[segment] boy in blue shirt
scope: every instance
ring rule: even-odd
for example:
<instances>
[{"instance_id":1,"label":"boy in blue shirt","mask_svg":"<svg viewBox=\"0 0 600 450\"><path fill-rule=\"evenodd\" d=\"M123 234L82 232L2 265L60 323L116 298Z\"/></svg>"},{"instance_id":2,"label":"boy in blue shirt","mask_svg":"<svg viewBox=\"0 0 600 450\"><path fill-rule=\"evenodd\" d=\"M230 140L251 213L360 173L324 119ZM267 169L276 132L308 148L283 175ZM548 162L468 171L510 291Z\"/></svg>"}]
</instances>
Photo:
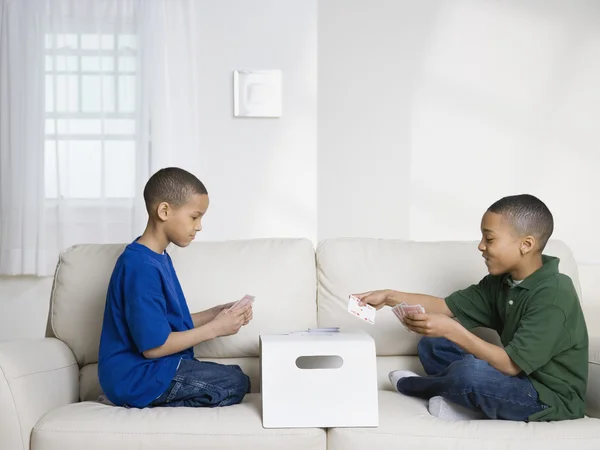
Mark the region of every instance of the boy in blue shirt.
<instances>
[{"instance_id":1,"label":"boy in blue shirt","mask_svg":"<svg viewBox=\"0 0 600 450\"><path fill-rule=\"evenodd\" d=\"M116 405L142 408L148 406L179 406L202 407L224 406L240 403L250 388L250 380L238 366L198 361L194 359L193 346L217 337L235 334L253 318L251 305L232 311L227 310L234 303L216 306L208 310L194 314L190 313L170 257L165 251L170 242L182 248L188 246L201 229L201 221L209 205L208 193L202 182L189 172L178 168L165 168L154 174L145 185L144 197L149 217L147 226L142 236L127 246L117 261L108 288L100 346L98 371L100 384L107 398Z\"/></svg>"}]
</instances>

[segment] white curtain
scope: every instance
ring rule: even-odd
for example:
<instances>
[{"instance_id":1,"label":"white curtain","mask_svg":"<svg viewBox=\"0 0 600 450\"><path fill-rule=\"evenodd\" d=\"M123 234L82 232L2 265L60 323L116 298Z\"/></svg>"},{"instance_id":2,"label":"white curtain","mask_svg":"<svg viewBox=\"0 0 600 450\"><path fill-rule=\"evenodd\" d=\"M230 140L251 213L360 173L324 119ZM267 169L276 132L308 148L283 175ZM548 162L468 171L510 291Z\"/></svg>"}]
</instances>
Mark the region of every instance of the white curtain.
<instances>
[{"instance_id":1,"label":"white curtain","mask_svg":"<svg viewBox=\"0 0 600 450\"><path fill-rule=\"evenodd\" d=\"M53 272L59 252L75 244L127 242L142 232L147 218L142 197L143 187L149 175L161 167L176 164L168 150L180 145L197 146L197 75L193 0L0 0L2 5L0 27L0 273L47 275Z\"/></svg>"}]
</instances>

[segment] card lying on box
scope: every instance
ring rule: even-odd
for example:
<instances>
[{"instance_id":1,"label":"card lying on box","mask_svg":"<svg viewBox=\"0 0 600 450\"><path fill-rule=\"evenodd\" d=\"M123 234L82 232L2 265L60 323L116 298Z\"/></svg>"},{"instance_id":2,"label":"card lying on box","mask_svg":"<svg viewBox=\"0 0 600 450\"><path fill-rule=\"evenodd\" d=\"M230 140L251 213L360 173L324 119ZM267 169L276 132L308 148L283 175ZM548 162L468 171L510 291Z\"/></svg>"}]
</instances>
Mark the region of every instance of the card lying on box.
<instances>
[{"instance_id":1,"label":"card lying on box","mask_svg":"<svg viewBox=\"0 0 600 450\"><path fill-rule=\"evenodd\" d=\"M376 312L375 308L369 305L361 306L360 304L360 300L350 294L349 298L348 311L356 317L362 320L371 324L374 324Z\"/></svg>"}]
</instances>

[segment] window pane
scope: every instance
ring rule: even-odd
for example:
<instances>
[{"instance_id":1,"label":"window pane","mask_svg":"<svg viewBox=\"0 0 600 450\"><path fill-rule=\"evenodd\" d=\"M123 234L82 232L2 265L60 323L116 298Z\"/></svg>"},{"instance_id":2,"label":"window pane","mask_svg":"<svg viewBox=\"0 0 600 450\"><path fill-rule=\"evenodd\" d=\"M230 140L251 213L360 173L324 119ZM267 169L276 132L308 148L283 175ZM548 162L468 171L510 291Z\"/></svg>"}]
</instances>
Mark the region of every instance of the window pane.
<instances>
[{"instance_id":1,"label":"window pane","mask_svg":"<svg viewBox=\"0 0 600 450\"><path fill-rule=\"evenodd\" d=\"M98 72L102 71L107 72L114 70L114 57L102 57L86 56L81 58L82 60L81 64L82 68L82 71L94 72Z\"/></svg>"},{"instance_id":2,"label":"window pane","mask_svg":"<svg viewBox=\"0 0 600 450\"><path fill-rule=\"evenodd\" d=\"M100 71L100 58L92 56L85 56L81 58L81 70L85 72L96 72Z\"/></svg>"},{"instance_id":3,"label":"window pane","mask_svg":"<svg viewBox=\"0 0 600 450\"><path fill-rule=\"evenodd\" d=\"M55 134L56 130L55 121L54 119L46 119L45 122L45 133L48 134Z\"/></svg>"},{"instance_id":4,"label":"window pane","mask_svg":"<svg viewBox=\"0 0 600 450\"><path fill-rule=\"evenodd\" d=\"M82 76L82 112L101 112L101 98L102 93L101 86L101 80L100 76Z\"/></svg>"},{"instance_id":5,"label":"window pane","mask_svg":"<svg viewBox=\"0 0 600 450\"><path fill-rule=\"evenodd\" d=\"M45 46L48 50L49 49L53 48L54 40L54 35L48 34L46 35L45 36Z\"/></svg>"},{"instance_id":6,"label":"window pane","mask_svg":"<svg viewBox=\"0 0 600 450\"><path fill-rule=\"evenodd\" d=\"M135 134L135 120L125 119L107 119L104 124L104 128L105 134L110 135L130 135Z\"/></svg>"},{"instance_id":7,"label":"window pane","mask_svg":"<svg viewBox=\"0 0 600 450\"><path fill-rule=\"evenodd\" d=\"M57 124L58 134L84 135L89 134L94 134L98 135L102 134L102 125L100 119L58 119Z\"/></svg>"},{"instance_id":8,"label":"window pane","mask_svg":"<svg viewBox=\"0 0 600 450\"><path fill-rule=\"evenodd\" d=\"M77 35L73 34L60 34L56 36L56 45L57 49L78 49L78 44Z\"/></svg>"},{"instance_id":9,"label":"window pane","mask_svg":"<svg viewBox=\"0 0 600 450\"><path fill-rule=\"evenodd\" d=\"M67 56L58 55L56 58L56 71L78 71L78 58L73 56Z\"/></svg>"},{"instance_id":10,"label":"window pane","mask_svg":"<svg viewBox=\"0 0 600 450\"><path fill-rule=\"evenodd\" d=\"M99 36L95 34L82 34L81 37L81 47L82 49L91 50L98 50L100 47L100 43Z\"/></svg>"},{"instance_id":11,"label":"window pane","mask_svg":"<svg viewBox=\"0 0 600 450\"><path fill-rule=\"evenodd\" d=\"M103 76L102 79L103 105L103 112L115 112L115 76Z\"/></svg>"},{"instance_id":12,"label":"window pane","mask_svg":"<svg viewBox=\"0 0 600 450\"><path fill-rule=\"evenodd\" d=\"M114 58L112 57L102 57L101 60L101 70L105 72L115 71L114 65L115 67Z\"/></svg>"},{"instance_id":13,"label":"window pane","mask_svg":"<svg viewBox=\"0 0 600 450\"><path fill-rule=\"evenodd\" d=\"M134 57L119 57L119 71L122 72L134 72L136 69L136 58Z\"/></svg>"},{"instance_id":14,"label":"window pane","mask_svg":"<svg viewBox=\"0 0 600 450\"><path fill-rule=\"evenodd\" d=\"M56 145L55 141L46 141L45 144L44 170L45 176L44 183L45 181L45 196L48 198L57 198L58 189L57 186L57 178L58 180L56 164L57 163L56 154Z\"/></svg>"},{"instance_id":15,"label":"window pane","mask_svg":"<svg viewBox=\"0 0 600 450\"><path fill-rule=\"evenodd\" d=\"M46 75L45 80L45 107L47 112L54 112L54 90L53 81L54 77L51 75Z\"/></svg>"},{"instance_id":16,"label":"window pane","mask_svg":"<svg viewBox=\"0 0 600 450\"><path fill-rule=\"evenodd\" d=\"M52 56L46 56L45 59L45 70L48 71L52 71L53 69L53 60Z\"/></svg>"},{"instance_id":17,"label":"window pane","mask_svg":"<svg viewBox=\"0 0 600 450\"><path fill-rule=\"evenodd\" d=\"M74 75L56 75L57 82L56 109L59 112L76 112L78 109L78 77Z\"/></svg>"},{"instance_id":18,"label":"window pane","mask_svg":"<svg viewBox=\"0 0 600 450\"><path fill-rule=\"evenodd\" d=\"M133 50L137 48L137 36L135 35L120 35L118 41L118 47L120 50L124 50L128 49Z\"/></svg>"},{"instance_id":19,"label":"window pane","mask_svg":"<svg viewBox=\"0 0 600 450\"><path fill-rule=\"evenodd\" d=\"M113 35L102 35L101 38L101 48L105 50L111 50L115 48L115 40Z\"/></svg>"},{"instance_id":20,"label":"window pane","mask_svg":"<svg viewBox=\"0 0 600 450\"><path fill-rule=\"evenodd\" d=\"M135 166L135 141L105 141L105 159L104 176L106 197L117 198L134 198Z\"/></svg>"},{"instance_id":21,"label":"window pane","mask_svg":"<svg viewBox=\"0 0 600 450\"><path fill-rule=\"evenodd\" d=\"M101 198L101 162L101 141L59 141L58 150L60 177L65 179L66 183L66 189L60 193L68 198Z\"/></svg>"},{"instance_id":22,"label":"window pane","mask_svg":"<svg viewBox=\"0 0 600 450\"><path fill-rule=\"evenodd\" d=\"M135 112L135 99L136 95L135 88L135 76L119 76L119 112Z\"/></svg>"}]
</instances>

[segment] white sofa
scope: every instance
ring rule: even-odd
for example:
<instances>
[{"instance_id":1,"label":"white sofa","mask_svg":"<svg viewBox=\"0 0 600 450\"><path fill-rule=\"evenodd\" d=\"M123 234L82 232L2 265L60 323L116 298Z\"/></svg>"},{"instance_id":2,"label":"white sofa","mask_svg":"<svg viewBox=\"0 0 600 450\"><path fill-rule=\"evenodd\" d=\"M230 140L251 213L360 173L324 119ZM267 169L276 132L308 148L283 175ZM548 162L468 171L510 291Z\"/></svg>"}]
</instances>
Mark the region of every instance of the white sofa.
<instances>
[{"instance_id":1,"label":"white sofa","mask_svg":"<svg viewBox=\"0 0 600 450\"><path fill-rule=\"evenodd\" d=\"M522 449L562 449L573 445L579 450L600 449L600 341L594 337L596 323L588 317L591 345L587 414L592 418L552 423L522 423L498 421L446 422L428 415L425 401L395 394L386 376L389 370L403 368L421 371L416 354L417 335L406 332L388 308L378 312L375 326L360 322L346 312L348 293L378 288L392 288L443 296L480 279L486 272L475 242L422 243L363 239L335 239L322 242L315 253L311 241L299 239L270 239L213 243L196 243L185 249L169 249L192 312L237 299L247 292L256 295L253 321L236 335L200 345L194 350L199 358L239 364L252 378L253 390L241 405L211 409L174 408L128 409L104 405L95 401L101 393L97 378L97 356L107 283L115 261L124 245L81 245L62 253L54 281L47 339L0 343L0 450L211 449L311 450L396 449L459 449L463 450ZM329 326L361 328L373 335L377 347L380 423L378 428L298 429L263 429L261 421L258 356L258 334ZM576 264L568 248L562 242L551 241L546 252L561 257L560 270L571 276L579 290Z\"/></svg>"}]
</instances>

